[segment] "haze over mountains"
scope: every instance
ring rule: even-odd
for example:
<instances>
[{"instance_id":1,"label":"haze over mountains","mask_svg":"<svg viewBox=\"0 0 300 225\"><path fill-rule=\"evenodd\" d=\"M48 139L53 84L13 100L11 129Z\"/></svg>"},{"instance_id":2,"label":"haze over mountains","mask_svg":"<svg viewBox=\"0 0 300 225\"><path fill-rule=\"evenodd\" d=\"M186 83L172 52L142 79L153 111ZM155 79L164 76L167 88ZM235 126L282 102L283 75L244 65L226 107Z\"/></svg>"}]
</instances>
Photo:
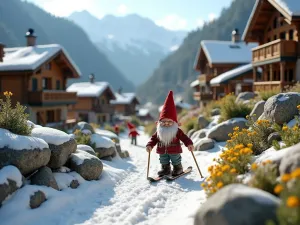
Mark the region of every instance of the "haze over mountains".
<instances>
[{"instance_id":1,"label":"haze over mountains","mask_svg":"<svg viewBox=\"0 0 300 225\"><path fill-rule=\"evenodd\" d=\"M136 14L132 14L121 17L117 17L112 15L108 15L100 19L97 18L87 11L83 11L79 12L75 12L67 18L71 20L81 27L89 36L91 40L100 50L106 54L111 62L131 81L136 85L143 83L153 72L159 65L161 61L180 46L188 32L184 31L172 31L156 25L152 20L142 17Z\"/></svg>"}]
</instances>

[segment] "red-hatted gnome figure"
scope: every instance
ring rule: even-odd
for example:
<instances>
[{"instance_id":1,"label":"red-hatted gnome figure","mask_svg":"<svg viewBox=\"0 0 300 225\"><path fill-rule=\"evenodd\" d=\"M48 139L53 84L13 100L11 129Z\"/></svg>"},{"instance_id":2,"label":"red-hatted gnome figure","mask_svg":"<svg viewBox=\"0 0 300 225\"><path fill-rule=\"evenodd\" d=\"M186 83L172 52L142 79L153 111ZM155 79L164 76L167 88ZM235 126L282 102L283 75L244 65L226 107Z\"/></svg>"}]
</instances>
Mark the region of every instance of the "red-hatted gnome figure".
<instances>
[{"instance_id":1,"label":"red-hatted gnome figure","mask_svg":"<svg viewBox=\"0 0 300 225\"><path fill-rule=\"evenodd\" d=\"M137 137L139 134L136 129L136 128L132 123L128 122L127 124L128 130L129 128L129 132L128 136L131 137L131 144L137 145Z\"/></svg>"},{"instance_id":2,"label":"red-hatted gnome figure","mask_svg":"<svg viewBox=\"0 0 300 225\"><path fill-rule=\"evenodd\" d=\"M183 168L181 162L181 156L182 150L180 142L181 140L190 152L194 150L193 141L180 129L178 124L177 117L176 109L173 97L173 93L174 92L170 91L164 103L157 126L156 132L152 136L150 140L146 146L148 152L152 150L157 143L157 151L162 168L158 173L159 176L168 175L171 173L170 161L172 162L173 168L172 175L175 176L183 173Z\"/></svg>"}]
</instances>

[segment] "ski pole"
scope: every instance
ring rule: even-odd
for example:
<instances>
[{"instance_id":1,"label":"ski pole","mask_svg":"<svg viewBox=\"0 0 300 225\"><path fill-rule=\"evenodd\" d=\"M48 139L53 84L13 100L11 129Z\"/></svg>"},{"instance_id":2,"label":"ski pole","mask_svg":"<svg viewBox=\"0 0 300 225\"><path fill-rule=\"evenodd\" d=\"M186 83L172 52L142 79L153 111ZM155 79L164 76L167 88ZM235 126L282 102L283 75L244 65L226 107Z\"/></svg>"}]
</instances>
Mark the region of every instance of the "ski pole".
<instances>
[{"instance_id":1,"label":"ski pole","mask_svg":"<svg viewBox=\"0 0 300 225\"><path fill-rule=\"evenodd\" d=\"M147 180L149 176L149 172L150 160L150 155L151 151L149 151L148 154L148 160L147 173Z\"/></svg>"},{"instance_id":2,"label":"ski pole","mask_svg":"<svg viewBox=\"0 0 300 225\"><path fill-rule=\"evenodd\" d=\"M195 157L193 151L191 151L193 157L196 165L200 174L201 178L203 178L203 176L201 172Z\"/></svg>"}]
</instances>

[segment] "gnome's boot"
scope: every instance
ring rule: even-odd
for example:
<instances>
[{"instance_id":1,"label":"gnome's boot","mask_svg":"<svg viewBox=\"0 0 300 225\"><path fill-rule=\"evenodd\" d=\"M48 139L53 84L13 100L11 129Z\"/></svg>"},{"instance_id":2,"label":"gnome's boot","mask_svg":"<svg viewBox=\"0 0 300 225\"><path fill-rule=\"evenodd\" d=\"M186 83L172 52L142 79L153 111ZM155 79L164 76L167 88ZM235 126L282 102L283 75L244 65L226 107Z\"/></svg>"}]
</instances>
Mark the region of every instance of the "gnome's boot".
<instances>
[{"instance_id":1,"label":"gnome's boot","mask_svg":"<svg viewBox=\"0 0 300 225\"><path fill-rule=\"evenodd\" d=\"M181 174L182 172L183 174L183 168L181 163L177 165L174 165L173 167L172 176L176 176Z\"/></svg>"},{"instance_id":2,"label":"gnome's boot","mask_svg":"<svg viewBox=\"0 0 300 225\"><path fill-rule=\"evenodd\" d=\"M160 176L169 175L171 173L171 169L170 164L167 164L163 165L162 163L161 167L163 168L159 171L158 172L159 177Z\"/></svg>"}]
</instances>

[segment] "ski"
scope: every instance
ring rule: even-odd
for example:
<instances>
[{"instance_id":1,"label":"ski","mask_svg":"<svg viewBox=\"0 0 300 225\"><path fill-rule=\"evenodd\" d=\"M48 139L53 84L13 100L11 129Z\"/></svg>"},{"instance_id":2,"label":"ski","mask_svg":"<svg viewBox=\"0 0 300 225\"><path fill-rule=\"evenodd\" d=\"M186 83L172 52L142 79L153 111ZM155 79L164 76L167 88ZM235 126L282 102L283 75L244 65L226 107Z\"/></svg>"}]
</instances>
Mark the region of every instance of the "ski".
<instances>
[{"instance_id":1,"label":"ski","mask_svg":"<svg viewBox=\"0 0 300 225\"><path fill-rule=\"evenodd\" d=\"M151 182L156 182L164 178L164 176L159 176L157 177L148 177L147 179Z\"/></svg>"},{"instance_id":2,"label":"ski","mask_svg":"<svg viewBox=\"0 0 300 225\"><path fill-rule=\"evenodd\" d=\"M164 176L166 180L171 181L176 179L191 172L192 170L192 166L190 166L185 170L182 172L184 173L180 173L182 174L176 176L166 175Z\"/></svg>"}]
</instances>

